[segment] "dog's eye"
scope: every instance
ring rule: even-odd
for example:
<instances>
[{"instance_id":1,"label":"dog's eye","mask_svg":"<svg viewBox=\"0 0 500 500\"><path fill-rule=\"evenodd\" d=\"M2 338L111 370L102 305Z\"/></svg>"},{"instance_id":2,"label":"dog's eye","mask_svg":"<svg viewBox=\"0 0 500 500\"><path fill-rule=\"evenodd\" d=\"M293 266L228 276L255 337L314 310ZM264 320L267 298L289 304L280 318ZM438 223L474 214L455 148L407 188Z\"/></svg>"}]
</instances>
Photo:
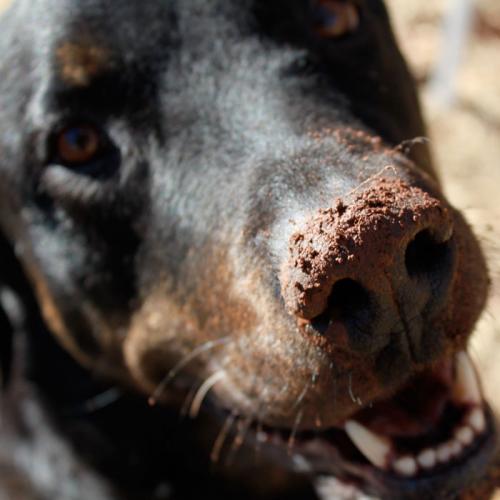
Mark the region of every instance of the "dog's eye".
<instances>
[{"instance_id":1,"label":"dog's eye","mask_svg":"<svg viewBox=\"0 0 500 500\"><path fill-rule=\"evenodd\" d=\"M100 132L94 127L87 124L80 124L67 127L58 133L54 141L55 155L59 162L66 166L70 167L82 165L90 162L95 159L102 149L102 142Z\"/></svg>"},{"instance_id":2,"label":"dog's eye","mask_svg":"<svg viewBox=\"0 0 500 500\"><path fill-rule=\"evenodd\" d=\"M357 6L347 0L313 0L312 4L313 28L314 32L320 37L334 39L350 34L357 30L360 20L360 15Z\"/></svg>"},{"instance_id":3,"label":"dog's eye","mask_svg":"<svg viewBox=\"0 0 500 500\"><path fill-rule=\"evenodd\" d=\"M90 180L102 182L110 179L116 175L121 165L121 152L104 129L88 121L75 120L70 122L65 121L54 129L49 136L46 146L46 156L40 179L40 190L44 188L52 193L56 198L55 192L59 196L63 191L82 192L82 186L88 186ZM80 182L79 188L75 189L75 182Z\"/></svg>"}]
</instances>

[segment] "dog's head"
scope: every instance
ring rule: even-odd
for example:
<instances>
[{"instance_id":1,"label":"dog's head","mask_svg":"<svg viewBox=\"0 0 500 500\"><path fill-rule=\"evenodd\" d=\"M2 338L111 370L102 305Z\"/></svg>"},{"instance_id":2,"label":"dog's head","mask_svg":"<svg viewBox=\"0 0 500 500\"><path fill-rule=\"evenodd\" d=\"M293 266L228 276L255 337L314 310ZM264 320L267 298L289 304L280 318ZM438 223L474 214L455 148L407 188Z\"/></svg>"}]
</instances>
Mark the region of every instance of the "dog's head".
<instances>
[{"instance_id":1,"label":"dog's head","mask_svg":"<svg viewBox=\"0 0 500 500\"><path fill-rule=\"evenodd\" d=\"M99 373L135 387L164 404L194 387L191 413L196 414L204 400L211 400L220 416L245 422L248 442L258 441L278 462L314 474L333 475L377 494L421 497L424 491L455 492L481 473L490 451L493 431L474 371L464 350L487 293L487 278L482 253L464 220L443 198L425 145L413 139L425 135L413 83L398 51L382 1L357 0L235 1L131 1L117 5L105 0L19 0L2 21L0 101L0 228L31 282L50 330L78 361Z\"/></svg>"}]
</instances>

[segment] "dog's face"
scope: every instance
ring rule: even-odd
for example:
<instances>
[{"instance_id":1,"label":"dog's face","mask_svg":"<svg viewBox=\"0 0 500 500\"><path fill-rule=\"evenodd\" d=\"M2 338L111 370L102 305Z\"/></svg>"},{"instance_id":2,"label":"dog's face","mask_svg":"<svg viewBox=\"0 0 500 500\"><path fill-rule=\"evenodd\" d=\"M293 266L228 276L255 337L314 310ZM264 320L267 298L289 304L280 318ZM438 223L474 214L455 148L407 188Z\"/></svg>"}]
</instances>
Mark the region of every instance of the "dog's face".
<instances>
[{"instance_id":1,"label":"dog's face","mask_svg":"<svg viewBox=\"0 0 500 500\"><path fill-rule=\"evenodd\" d=\"M221 414L245 421L247 439L259 441L278 462L317 474L334 475L378 494L420 497L423 491L457 491L482 472L491 446L490 417L477 390L474 370L462 350L485 301L487 280L483 256L463 219L441 196L425 145L397 149L400 142L424 135L414 88L396 45L381 1L352 0L127 2L117 6L105 0L19 1L3 20L0 95L0 229L13 247L34 287L49 328L79 361L105 376L118 379L165 403L194 387L193 415L207 396Z\"/></svg>"}]
</instances>

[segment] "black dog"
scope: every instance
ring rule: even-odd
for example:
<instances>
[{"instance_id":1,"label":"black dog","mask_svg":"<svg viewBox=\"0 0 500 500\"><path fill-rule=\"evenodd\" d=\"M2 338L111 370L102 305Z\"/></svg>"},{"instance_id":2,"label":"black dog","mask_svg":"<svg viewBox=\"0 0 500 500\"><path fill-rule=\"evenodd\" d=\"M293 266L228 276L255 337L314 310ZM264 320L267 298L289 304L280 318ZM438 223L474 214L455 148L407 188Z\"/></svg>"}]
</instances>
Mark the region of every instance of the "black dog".
<instances>
[{"instance_id":1,"label":"black dog","mask_svg":"<svg viewBox=\"0 0 500 500\"><path fill-rule=\"evenodd\" d=\"M482 398L475 371L464 349L485 301L488 281L483 256L469 228L442 196L425 143L415 139L425 135L413 83L394 41L386 11L380 0L160 0L113 2L106 0L18 0L0 23L0 213L1 355L4 389L0 468L3 492L8 498L25 499L274 498L315 498L310 483L316 482L322 494L338 499L349 488L388 498L451 498L481 478L492 456L495 434L492 416ZM193 418L178 421L184 407Z\"/></svg>"}]
</instances>

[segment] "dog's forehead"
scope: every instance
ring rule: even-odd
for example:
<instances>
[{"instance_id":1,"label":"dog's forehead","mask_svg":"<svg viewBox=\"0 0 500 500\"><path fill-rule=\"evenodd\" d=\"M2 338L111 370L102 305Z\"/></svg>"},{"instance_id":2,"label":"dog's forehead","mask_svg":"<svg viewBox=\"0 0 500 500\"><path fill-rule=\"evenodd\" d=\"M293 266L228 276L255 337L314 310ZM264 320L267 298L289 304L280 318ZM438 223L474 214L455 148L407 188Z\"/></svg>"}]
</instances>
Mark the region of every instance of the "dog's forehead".
<instances>
[{"instance_id":1,"label":"dog's forehead","mask_svg":"<svg viewBox=\"0 0 500 500\"><path fill-rule=\"evenodd\" d=\"M206 2L199 0L150 0L146 2L135 0L118 3L107 0L20 0L25 7L21 22L27 14L39 27L33 34L38 50L50 54L48 58L54 62L56 71L63 82L71 86L87 86L107 71L136 67L161 66L173 51L182 51L194 46L204 46L205 51L216 38L218 44L222 44L230 36L250 26L256 0L238 1L227 0Z\"/></svg>"},{"instance_id":2,"label":"dog's forehead","mask_svg":"<svg viewBox=\"0 0 500 500\"><path fill-rule=\"evenodd\" d=\"M22 0L20 8L20 22L32 24L36 22L37 29L33 34L36 51L47 54L41 59L53 61L55 70L65 84L72 86L85 86L112 69L120 71L131 66L145 67L163 62L169 51L175 31L175 9L172 1L156 1L140 2L135 0L118 3L107 0L40 0L26 2Z\"/></svg>"},{"instance_id":3,"label":"dog's forehead","mask_svg":"<svg viewBox=\"0 0 500 500\"><path fill-rule=\"evenodd\" d=\"M133 0L117 4L109 0L36 0L30 10L38 20L39 34L49 40L60 40L68 37L93 36L99 41L126 52L131 58L135 54L154 53L159 54L166 49L162 41L191 37L196 33L204 34L213 27L220 30L221 24L239 26L250 24L256 8L262 0L243 0L239 2L232 0L206 2L198 0L151 0L147 2ZM223 30L218 33L222 39L227 33Z\"/></svg>"}]
</instances>

